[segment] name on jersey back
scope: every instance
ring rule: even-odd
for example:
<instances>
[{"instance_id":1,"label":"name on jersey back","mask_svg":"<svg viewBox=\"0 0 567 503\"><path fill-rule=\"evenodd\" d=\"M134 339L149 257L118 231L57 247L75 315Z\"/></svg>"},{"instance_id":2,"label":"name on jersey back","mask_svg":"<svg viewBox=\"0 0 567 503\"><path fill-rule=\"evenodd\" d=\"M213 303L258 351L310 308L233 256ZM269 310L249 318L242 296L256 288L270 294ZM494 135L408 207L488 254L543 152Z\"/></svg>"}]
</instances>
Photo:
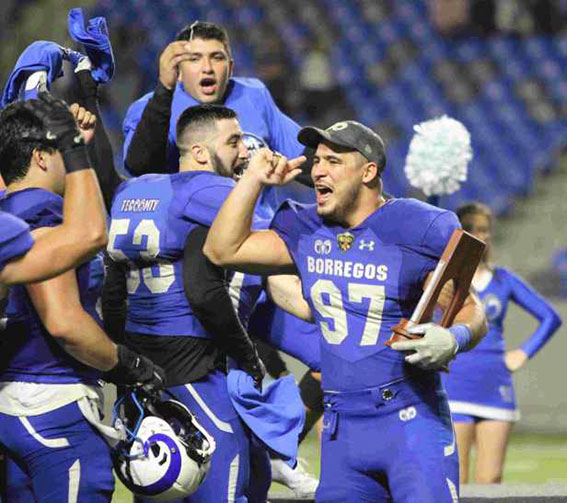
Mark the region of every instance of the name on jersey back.
<instances>
[{"instance_id":1,"label":"name on jersey back","mask_svg":"<svg viewBox=\"0 0 567 503\"><path fill-rule=\"evenodd\" d=\"M121 206L120 211L125 212L152 212L156 210L158 205L160 201L159 199L150 199L143 198L139 199L127 199L123 200Z\"/></svg>"}]
</instances>

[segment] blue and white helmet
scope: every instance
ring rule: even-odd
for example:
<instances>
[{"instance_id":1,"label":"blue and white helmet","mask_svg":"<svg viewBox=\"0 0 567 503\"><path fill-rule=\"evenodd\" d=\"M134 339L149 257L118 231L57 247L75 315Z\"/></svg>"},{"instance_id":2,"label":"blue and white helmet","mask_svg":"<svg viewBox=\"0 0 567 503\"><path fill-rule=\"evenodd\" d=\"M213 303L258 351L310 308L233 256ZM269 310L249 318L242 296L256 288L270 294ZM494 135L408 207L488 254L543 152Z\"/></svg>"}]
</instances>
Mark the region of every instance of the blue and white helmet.
<instances>
[{"instance_id":1,"label":"blue and white helmet","mask_svg":"<svg viewBox=\"0 0 567 503\"><path fill-rule=\"evenodd\" d=\"M150 500L167 501L182 499L195 492L204 479L210 467L210 460L215 448L214 438L199 424L196 418L185 405L174 399L164 400L153 397L146 397L139 399L133 391L132 393L116 403L115 412L125 402L131 401L138 414L133 431L127 430L122 419L115 413L114 426L125 430L127 438L116 445L113 449L113 463L116 474L126 487L136 495Z\"/></svg>"}]
</instances>

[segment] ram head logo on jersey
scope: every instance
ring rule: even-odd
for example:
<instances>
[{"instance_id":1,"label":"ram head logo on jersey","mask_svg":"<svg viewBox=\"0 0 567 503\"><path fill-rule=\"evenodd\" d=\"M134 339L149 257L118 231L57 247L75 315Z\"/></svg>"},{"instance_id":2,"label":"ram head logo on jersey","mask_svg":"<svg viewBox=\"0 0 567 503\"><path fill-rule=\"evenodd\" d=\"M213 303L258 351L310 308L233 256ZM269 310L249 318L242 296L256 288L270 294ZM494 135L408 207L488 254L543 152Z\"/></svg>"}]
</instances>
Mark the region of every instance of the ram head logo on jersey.
<instances>
[{"instance_id":1,"label":"ram head logo on jersey","mask_svg":"<svg viewBox=\"0 0 567 503\"><path fill-rule=\"evenodd\" d=\"M328 255L331 251L332 244L330 239L323 240L319 239L317 239L314 244L314 250L317 254Z\"/></svg>"},{"instance_id":2,"label":"ram head logo on jersey","mask_svg":"<svg viewBox=\"0 0 567 503\"><path fill-rule=\"evenodd\" d=\"M252 158L261 148L266 148L268 147L264 139L252 133L244 132L242 138L243 141L249 152Z\"/></svg>"},{"instance_id":3,"label":"ram head logo on jersey","mask_svg":"<svg viewBox=\"0 0 567 503\"><path fill-rule=\"evenodd\" d=\"M337 238L338 245L340 250L344 252L348 251L351 248L354 241L354 236L353 234L349 232L345 232L338 235Z\"/></svg>"},{"instance_id":4,"label":"ram head logo on jersey","mask_svg":"<svg viewBox=\"0 0 567 503\"><path fill-rule=\"evenodd\" d=\"M486 317L489 322L496 320L500 315L502 311L502 304L499 298L496 295L490 294L486 296L482 301L485 309Z\"/></svg>"}]
</instances>

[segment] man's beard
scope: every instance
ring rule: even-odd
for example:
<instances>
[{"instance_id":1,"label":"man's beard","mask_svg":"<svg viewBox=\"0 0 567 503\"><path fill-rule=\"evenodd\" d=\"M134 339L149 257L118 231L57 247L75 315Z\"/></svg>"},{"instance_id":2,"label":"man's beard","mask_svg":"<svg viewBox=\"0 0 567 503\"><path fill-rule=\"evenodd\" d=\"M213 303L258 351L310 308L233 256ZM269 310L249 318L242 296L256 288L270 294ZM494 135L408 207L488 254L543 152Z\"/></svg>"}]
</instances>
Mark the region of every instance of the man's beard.
<instances>
[{"instance_id":1,"label":"man's beard","mask_svg":"<svg viewBox=\"0 0 567 503\"><path fill-rule=\"evenodd\" d=\"M320 215L323 220L326 224L336 225L340 225L344 227L348 227L348 224L346 220L347 214L355 208L357 204L359 195L361 189L361 185L354 185L345 190L346 193L344 198L342 198L341 202L337 203L332 214Z\"/></svg>"},{"instance_id":2,"label":"man's beard","mask_svg":"<svg viewBox=\"0 0 567 503\"><path fill-rule=\"evenodd\" d=\"M226 177L233 178L233 170L230 166L226 166L220 158L215 152L211 152L211 160L212 166L215 172L221 176Z\"/></svg>"},{"instance_id":3,"label":"man's beard","mask_svg":"<svg viewBox=\"0 0 567 503\"><path fill-rule=\"evenodd\" d=\"M242 176L247 167L247 162L244 161L240 162L234 167L225 165L216 152L211 152L211 160L212 166L215 172L221 176L225 177L229 177L238 180Z\"/></svg>"}]
</instances>

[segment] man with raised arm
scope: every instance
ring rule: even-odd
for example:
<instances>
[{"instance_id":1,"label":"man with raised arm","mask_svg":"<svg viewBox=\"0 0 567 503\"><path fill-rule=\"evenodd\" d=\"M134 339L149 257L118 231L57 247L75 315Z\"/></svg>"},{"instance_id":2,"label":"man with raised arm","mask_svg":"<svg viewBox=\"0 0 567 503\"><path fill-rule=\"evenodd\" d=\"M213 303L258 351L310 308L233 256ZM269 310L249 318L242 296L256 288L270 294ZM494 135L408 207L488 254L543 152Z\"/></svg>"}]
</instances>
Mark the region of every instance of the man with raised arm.
<instances>
[{"instance_id":1,"label":"man with raised arm","mask_svg":"<svg viewBox=\"0 0 567 503\"><path fill-rule=\"evenodd\" d=\"M459 352L472 348L487 331L483 308L474 294L470 294L449 330L433 324L417 328L425 334L422 340L395 343L391 349L383 344L402 317L409 318L453 231L459 226L455 214L412 199L385 199L382 194L382 173L386 163L385 148L380 136L356 121L342 121L325 130L310 127L300 130L298 141L316 149L312 171L317 203L309 207L287 202L277 212L269 231L252 232L250 227L254 206L264 186L285 184L299 174L298 166L276 152L264 150L253 158L248 169L225 202L209 232L204 251L213 263L242 271L265 274L299 273L303 284L303 292L320 327L322 382L325 399L321 481L315 499L320 502L394 501L398 503L452 503L458 499L458 461L448 405L437 371Z\"/></svg>"},{"instance_id":2,"label":"man with raised arm","mask_svg":"<svg viewBox=\"0 0 567 503\"><path fill-rule=\"evenodd\" d=\"M48 95L42 95L39 100L20 105L44 122L46 128L36 136L28 134L23 141L30 154L34 149L57 144L63 157L66 174L65 184L66 189L62 224L38 233L31 233L28 225L20 219L0 211L0 286L43 280L75 267L91 257L105 245L107 240L105 212L96 176L90 166L83 141L75 141L79 132L72 116L65 107ZM4 164L13 160L13 138L7 138L5 124L15 112L16 108L9 106L0 113L0 162ZM25 134L25 124L21 123L20 133Z\"/></svg>"},{"instance_id":3,"label":"man with raised arm","mask_svg":"<svg viewBox=\"0 0 567 503\"><path fill-rule=\"evenodd\" d=\"M163 372L148 359L110 340L101 328L90 289L91 266L88 261L51 279L11 288L8 297L6 329L2 332L0 358L0 445L8 454L6 494L9 502L64 503L70 501L111 502L114 484L109 447L99 432L100 378L119 384L144 385L151 390L159 390L164 384ZM10 104L2 113L0 124L0 172L7 185L7 193L0 201L0 209L18 218L35 231L48 234L62 224L63 195L68 178L64 165L87 167L83 137L66 105L60 101L44 97L55 112L46 118L36 112L35 103L18 102ZM75 113L82 125L92 122L84 109L76 108ZM49 122L54 116L64 124L63 134ZM103 211L98 185L91 185L98 191L85 197L98 197L98 211Z\"/></svg>"}]
</instances>

